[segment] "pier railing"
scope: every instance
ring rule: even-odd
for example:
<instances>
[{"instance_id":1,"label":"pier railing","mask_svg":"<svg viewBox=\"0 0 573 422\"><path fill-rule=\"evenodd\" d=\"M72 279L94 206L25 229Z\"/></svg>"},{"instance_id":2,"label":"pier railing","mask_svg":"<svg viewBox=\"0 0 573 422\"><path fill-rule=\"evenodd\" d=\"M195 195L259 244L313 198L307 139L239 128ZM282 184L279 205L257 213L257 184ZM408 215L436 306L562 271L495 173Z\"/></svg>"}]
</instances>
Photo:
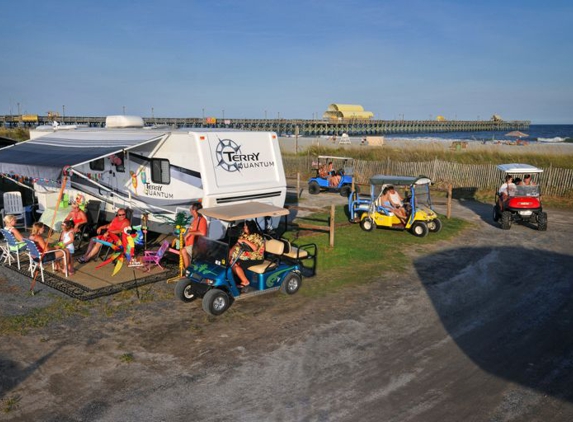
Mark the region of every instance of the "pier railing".
<instances>
[{"instance_id":1,"label":"pier railing","mask_svg":"<svg viewBox=\"0 0 573 422\"><path fill-rule=\"evenodd\" d=\"M351 119L343 120L291 119L227 119L205 118L172 118L144 117L144 123L148 126L189 127L198 128L228 128L259 131L276 131L280 136L291 135L311 136L332 135L340 136L345 133L351 136L378 135L402 133L423 133L494 131L529 130L530 121L478 120L474 121L460 120L367 120ZM26 121L20 116L7 115L0 116L0 120L4 125L14 127L20 125L30 127L47 124L51 124L54 118L50 116L37 116L37 120L31 121ZM64 116L55 119L61 124L73 124L94 127L104 127L106 117Z\"/></svg>"}]
</instances>

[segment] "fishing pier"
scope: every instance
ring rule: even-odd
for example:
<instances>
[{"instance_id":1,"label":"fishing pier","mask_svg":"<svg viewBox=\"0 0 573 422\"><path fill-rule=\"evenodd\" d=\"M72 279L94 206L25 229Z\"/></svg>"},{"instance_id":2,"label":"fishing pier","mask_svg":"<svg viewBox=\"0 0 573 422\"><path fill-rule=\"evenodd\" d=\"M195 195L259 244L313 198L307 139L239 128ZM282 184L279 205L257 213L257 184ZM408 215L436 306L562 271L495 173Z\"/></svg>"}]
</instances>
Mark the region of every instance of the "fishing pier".
<instances>
[{"instance_id":1,"label":"fishing pier","mask_svg":"<svg viewBox=\"0 0 573 422\"><path fill-rule=\"evenodd\" d=\"M273 131L282 136L304 136L341 135L345 133L351 136L379 135L407 133L429 133L462 132L528 130L531 121L478 120L474 121L450 120L371 120L348 119L344 120L290 119L220 119L211 117L207 118L175 118L143 117L146 126L157 126L203 128L224 128L254 131ZM106 117L69 116L55 118L52 116L38 116L34 119L29 118L24 121L23 116L6 115L0 117L0 123L7 127L51 125L55 119L61 125L73 125L93 127L104 127Z\"/></svg>"}]
</instances>

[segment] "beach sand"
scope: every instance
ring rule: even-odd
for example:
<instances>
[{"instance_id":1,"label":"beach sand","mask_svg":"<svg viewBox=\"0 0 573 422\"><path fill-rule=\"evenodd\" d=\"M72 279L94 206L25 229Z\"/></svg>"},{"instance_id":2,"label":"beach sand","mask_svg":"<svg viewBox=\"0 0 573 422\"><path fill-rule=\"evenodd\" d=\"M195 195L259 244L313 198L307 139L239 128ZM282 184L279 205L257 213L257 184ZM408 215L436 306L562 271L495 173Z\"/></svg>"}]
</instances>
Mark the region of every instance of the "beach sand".
<instances>
[{"instance_id":1,"label":"beach sand","mask_svg":"<svg viewBox=\"0 0 573 422\"><path fill-rule=\"evenodd\" d=\"M397 138L393 138L392 135L384 136L384 144L381 146L369 146L362 144L362 137L356 137L349 138L351 144L340 144L338 141L333 143L329 138L313 137L279 137L282 153L293 153L306 151L312 146L332 148L353 149L374 148L378 149L382 148L415 148L422 147L426 149L447 150L463 151L466 150L492 150L510 153L514 152L521 153L528 153L573 154L573 143L560 143L526 142L518 144L488 142L484 143L478 141L454 142L450 139L446 140L417 138L411 139Z\"/></svg>"}]
</instances>

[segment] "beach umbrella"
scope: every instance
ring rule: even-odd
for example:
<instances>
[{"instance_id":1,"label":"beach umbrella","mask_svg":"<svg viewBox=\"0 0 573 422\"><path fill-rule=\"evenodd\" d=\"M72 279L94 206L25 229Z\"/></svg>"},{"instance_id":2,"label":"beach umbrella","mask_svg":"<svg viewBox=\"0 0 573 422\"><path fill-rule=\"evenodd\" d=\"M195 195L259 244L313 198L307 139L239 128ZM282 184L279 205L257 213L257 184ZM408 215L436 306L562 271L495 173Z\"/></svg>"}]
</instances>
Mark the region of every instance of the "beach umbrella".
<instances>
[{"instance_id":1,"label":"beach umbrella","mask_svg":"<svg viewBox=\"0 0 573 422\"><path fill-rule=\"evenodd\" d=\"M520 131L512 131L506 134L505 135L505 136L521 138L524 137L528 137L529 135L524 133Z\"/></svg>"}]
</instances>

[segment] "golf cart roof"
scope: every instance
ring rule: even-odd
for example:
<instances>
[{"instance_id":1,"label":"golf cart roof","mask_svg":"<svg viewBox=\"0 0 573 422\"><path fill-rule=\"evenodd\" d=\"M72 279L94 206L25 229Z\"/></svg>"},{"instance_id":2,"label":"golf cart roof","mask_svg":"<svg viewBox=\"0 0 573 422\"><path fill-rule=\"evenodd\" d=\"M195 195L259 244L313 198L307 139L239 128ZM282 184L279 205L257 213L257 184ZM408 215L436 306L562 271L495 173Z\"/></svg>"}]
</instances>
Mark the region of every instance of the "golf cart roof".
<instances>
[{"instance_id":1,"label":"golf cart roof","mask_svg":"<svg viewBox=\"0 0 573 422\"><path fill-rule=\"evenodd\" d=\"M514 163L508 164L501 164L496 167L503 172L508 173L528 174L535 173L542 173L544 169L540 169L534 166L528 164Z\"/></svg>"},{"instance_id":2,"label":"golf cart roof","mask_svg":"<svg viewBox=\"0 0 573 422\"><path fill-rule=\"evenodd\" d=\"M354 160L354 158L350 157L331 156L326 156L320 155L319 154L318 159L328 159L345 160Z\"/></svg>"},{"instance_id":3,"label":"golf cart roof","mask_svg":"<svg viewBox=\"0 0 573 422\"><path fill-rule=\"evenodd\" d=\"M254 219L261 217L278 217L288 215L289 211L286 209L259 202L251 201L251 202L229 205L200 209L199 213L207 217L215 218L222 221L230 222Z\"/></svg>"},{"instance_id":4,"label":"golf cart roof","mask_svg":"<svg viewBox=\"0 0 573 422\"><path fill-rule=\"evenodd\" d=\"M431 184L431 179L425 176L419 176L415 177L411 176L380 175L379 175L375 175L370 178L370 185L388 185L407 186L416 185Z\"/></svg>"}]
</instances>

